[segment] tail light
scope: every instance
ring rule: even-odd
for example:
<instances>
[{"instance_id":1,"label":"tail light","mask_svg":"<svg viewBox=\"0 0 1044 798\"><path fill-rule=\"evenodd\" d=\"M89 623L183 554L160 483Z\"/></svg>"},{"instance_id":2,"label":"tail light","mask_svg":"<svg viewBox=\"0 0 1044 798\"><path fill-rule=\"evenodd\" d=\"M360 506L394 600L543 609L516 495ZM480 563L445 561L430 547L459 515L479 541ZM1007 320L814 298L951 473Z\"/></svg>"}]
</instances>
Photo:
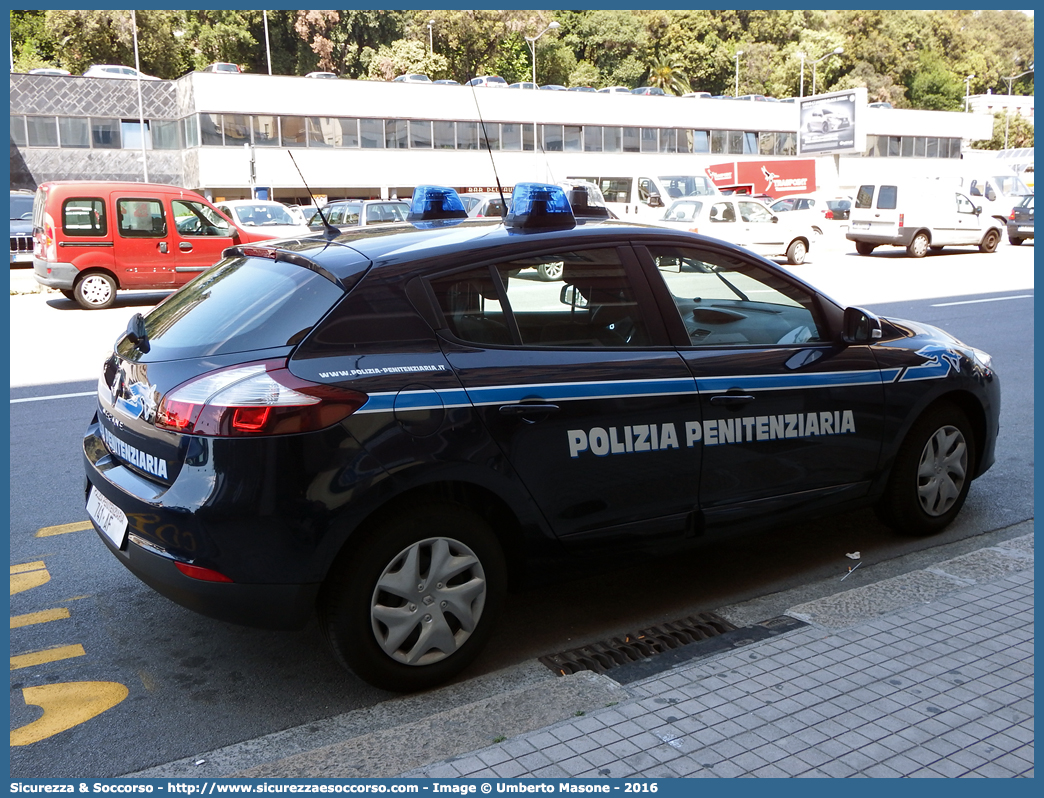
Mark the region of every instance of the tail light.
<instances>
[{"instance_id":1,"label":"tail light","mask_svg":"<svg viewBox=\"0 0 1044 798\"><path fill-rule=\"evenodd\" d=\"M160 401L154 423L158 427L188 434L225 437L290 434L314 431L336 424L356 411L368 400L367 394L306 381L291 374L282 360L271 360L219 370L202 375L176 387Z\"/></svg>"},{"instance_id":2,"label":"tail light","mask_svg":"<svg viewBox=\"0 0 1044 798\"><path fill-rule=\"evenodd\" d=\"M898 227L900 228L904 227L904 214L900 212L898 219Z\"/></svg>"},{"instance_id":3,"label":"tail light","mask_svg":"<svg viewBox=\"0 0 1044 798\"><path fill-rule=\"evenodd\" d=\"M52 263L57 261L57 250L55 238L54 222L50 214L44 214L42 227L35 232L34 237L34 246L35 250L34 254L41 259Z\"/></svg>"},{"instance_id":4,"label":"tail light","mask_svg":"<svg viewBox=\"0 0 1044 798\"><path fill-rule=\"evenodd\" d=\"M1015 220L1016 216L1015 210L1014 207L1011 213L1008 218L1011 220Z\"/></svg>"}]
</instances>

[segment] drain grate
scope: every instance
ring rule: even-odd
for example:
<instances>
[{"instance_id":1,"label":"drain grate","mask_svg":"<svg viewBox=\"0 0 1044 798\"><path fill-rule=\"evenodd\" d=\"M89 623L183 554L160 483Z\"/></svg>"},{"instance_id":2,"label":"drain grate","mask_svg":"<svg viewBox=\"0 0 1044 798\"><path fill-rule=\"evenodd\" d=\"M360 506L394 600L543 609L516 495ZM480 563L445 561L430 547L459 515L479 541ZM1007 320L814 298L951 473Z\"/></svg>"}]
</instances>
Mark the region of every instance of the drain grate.
<instances>
[{"instance_id":1,"label":"drain grate","mask_svg":"<svg viewBox=\"0 0 1044 798\"><path fill-rule=\"evenodd\" d=\"M737 628L723 618L713 613L700 613L686 618L654 626L644 630L559 653L540 657L539 661L561 676L584 671L603 673L613 668L646 659L667 651L722 635Z\"/></svg>"}]
</instances>

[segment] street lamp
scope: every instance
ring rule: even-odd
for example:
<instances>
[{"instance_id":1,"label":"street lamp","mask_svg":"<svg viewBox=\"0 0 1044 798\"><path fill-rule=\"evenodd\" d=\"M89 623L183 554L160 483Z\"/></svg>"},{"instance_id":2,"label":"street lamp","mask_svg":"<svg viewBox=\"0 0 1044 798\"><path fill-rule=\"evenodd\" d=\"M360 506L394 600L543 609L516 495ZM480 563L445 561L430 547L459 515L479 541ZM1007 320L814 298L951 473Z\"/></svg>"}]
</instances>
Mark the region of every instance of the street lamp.
<instances>
[{"instance_id":1,"label":"street lamp","mask_svg":"<svg viewBox=\"0 0 1044 798\"><path fill-rule=\"evenodd\" d=\"M735 67L735 82L734 97L739 96L738 90L739 80L739 58L743 53L745 51L739 50L735 52L735 58L736 62Z\"/></svg>"},{"instance_id":2,"label":"street lamp","mask_svg":"<svg viewBox=\"0 0 1044 798\"><path fill-rule=\"evenodd\" d=\"M802 52L800 52L795 54L800 58L801 62L800 81L799 94L799 98L803 96L804 71L805 61L807 56Z\"/></svg>"},{"instance_id":3,"label":"street lamp","mask_svg":"<svg viewBox=\"0 0 1044 798\"><path fill-rule=\"evenodd\" d=\"M816 95L816 71L818 63L833 55L839 55L843 53L843 47L839 46L835 48L835 49L813 62L813 95Z\"/></svg>"},{"instance_id":4,"label":"street lamp","mask_svg":"<svg viewBox=\"0 0 1044 798\"><path fill-rule=\"evenodd\" d=\"M560 24L556 21L551 21L548 26L535 37L524 37L531 50L532 58L532 81L535 88L536 82L536 53L535 46L538 39L550 30L559 28Z\"/></svg>"},{"instance_id":5,"label":"street lamp","mask_svg":"<svg viewBox=\"0 0 1044 798\"><path fill-rule=\"evenodd\" d=\"M433 54L433 36L432 31L435 20L430 18L427 24L429 33L429 55Z\"/></svg>"},{"instance_id":6,"label":"street lamp","mask_svg":"<svg viewBox=\"0 0 1044 798\"><path fill-rule=\"evenodd\" d=\"M1005 109L1005 132L1004 149L1007 150L1008 146L1008 140L1010 113L1011 97L1012 84L1015 80L1033 72L1034 63L1030 63L1030 69L1017 75L1003 78L1007 83L1007 101Z\"/></svg>"},{"instance_id":7,"label":"street lamp","mask_svg":"<svg viewBox=\"0 0 1044 798\"><path fill-rule=\"evenodd\" d=\"M975 74L970 74L963 80L966 84L965 109L965 113L967 113L969 108L970 84L971 79L975 78Z\"/></svg>"}]
</instances>

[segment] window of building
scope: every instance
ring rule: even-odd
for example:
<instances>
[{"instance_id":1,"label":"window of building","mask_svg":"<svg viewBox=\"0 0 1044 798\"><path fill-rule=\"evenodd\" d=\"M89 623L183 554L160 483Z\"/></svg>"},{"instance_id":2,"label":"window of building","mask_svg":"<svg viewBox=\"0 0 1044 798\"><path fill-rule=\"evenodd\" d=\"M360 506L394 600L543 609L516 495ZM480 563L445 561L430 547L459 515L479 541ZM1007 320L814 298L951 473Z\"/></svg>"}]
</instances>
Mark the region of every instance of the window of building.
<instances>
[{"instance_id":1,"label":"window of building","mask_svg":"<svg viewBox=\"0 0 1044 798\"><path fill-rule=\"evenodd\" d=\"M487 122L479 126L481 137L481 149L500 150L500 124Z\"/></svg>"},{"instance_id":2,"label":"window of building","mask_svg":"<svg viewBox=\"0 0 1044 798\"><path fill-rule=\"evenodd\" d=\"M640 152L656 152L659 150L658 143L658 136L659 130L656 128L640 128Z\"/></svg>"},{"instance_id":3,"label":"window of building","mask_svg":"<svg viewBox=\"0 0 1044 798\"><path fill-rule=\"evenodd\" d=\"M479 148L478 127L478 122L463 121L465 122L457 122L457 149L476 150Z\"/></svg>"},{"instance_id":4,"label":"window of building","mask_svg":"<svg viewBox=\"0 0 1044 798\"><path fill-rule=\"evenodd\" d=\"M602 127L602 137L603 151L608 152L622 152L623 148L623 129L619 127Z\"/></svg>"},{"instance_id":5,"label":"window of building","mask_svg":"<svg viewBox=\"0 0 1044 798\"><path fill-rule=\"evenodd\" d=\"M27 139L26 128L26 117L20 116L11 116L11 140L14 145L21 147L26 146Z\"/></svg>"},{"instance_id":6,"label":"window of building","mask_svg":"<svg viewBox=\"0 0 1044 798\"><path fill-rule=\"evenodd\" d=\"M692 152L697 153L710 153L710 131L706 130L691 130L693 142Z\"/></svg>"},{"instance_id":7,"label":"window of building","mask_svg":"<svg viewBox=\"0 0 1044 798\"><path fill-rule=\"evenodd\" d=\"M120 124L122 147L125 149L152 149L150 130L148 121L145 122L144 129L144 145L143 142L143 133L140 121L136 120L129 121L124 119Z\"/></svg>"},{"instance_id":8,"label":"window of building","mask_svg":"<svg viewBox=\"0 0 1044 798\"><path fill-rule=\"evenodd\" d=\"M602 151L602 126L583 126L583 133L584 151L589 152L598 152Z\"/></svg>"},{"instance_id":9,"label":"window of building","mask_svg":"<svg viewBox=\"0 0 1044 798\"><path fill-rule=\"evenodd\" d=\"M501 139L501 149L512 151L520 151L522 148L522 125L517 123L503 123L500 125Z\"/></svg>"},{"instance_id":10,"label":"window of building","mask_svg":"<svg viewBox=\"0 0 1044 798\"><path fill-rule=\"evenodd\" d=\"M624 127L622 130L622 151L635 153L640 152L641 146L641 129L634 127Z\"/></svg>"},{"instance_id":11,"label":"window of building","mask_svg":"<svg viewBox=\"0 0 1044 798\"><path fill-rule=\"evenodd\" d=\"M546 124L541 126L543 137L543 150L550 152L558 152L563 151L563 125L548 125Z\"/></svg>"},{"instance_id":12,"label":"window of building","mask_svg":"<svg viewBox=\"0 0 1044 798\"><path fill-rule=\"evenodd\" d=\"M191 115L182 120L182 138L186 148L196 147L200 146L199 115Z\"/></svg>"},{"instance_id":13,"label":"window of building","mask_svg":"<svg viewBox=\"0 0 1044 798\"><path fill-rule=\"evenodd\" d=\"M328 129L324 129L323 124L323 119L319 117L305 117L305 122L308 146L314 148L322 148L332 146L328 138Z\"/></svg>"},{"instance_id":14,"label":"window of building","mask_svg":"<svg viewBox=\"0 0 1044 798\"><path fill-rule=\"evenodd\" d=\"M431 149L433 141L432 136L432 121L411 120L409 123L410 141L410 147L418 149Z\"/></svg>"},{"instance_id":15,"label":"window of building","mask_svg":"<svg viewBox=\"0 0 1044 798\"><path fill-rule=\"evenodd\" d=\"M435 149L456 149L456 143L455 122L435 120L434 125L434 145Z\"/></svg>"},{"instance_id":16,"label":"window of building","mask_svg":"<svg viewBox=\"0 0 1044 798\"><path fill-rule=\"evenodd\" d=\"M407 120L397 119L387 119L385 122L385 147L389 149L395 149L408 148L409 144L408 128L408 124Z\"/></svg>"},{"instance_id":17,"label":"window of building","mask_svg":"<svg viewBox=\"0 0 1044 798\"><path fill-rule=\"evenodd\" d=\"M58 147L58 132L57 121L55 117L30 116L26 118L28 138L28 147Z\"/></svg>"},{"instance_id":18,"label":"window of building","mask_svg":"<svg viewBox=\"0 0 1044 798\"><path fill-rule=\"evenodd\" d=\"M280 123L282 147L303 147L307 146L307 137L306 118L295 116L280 116Z\"/></svg>"},{"instance_id":19,"label":"window of building","mask_svg":"<svg viewBox=\"0 0 1044 798\"><path fill-rule=\"evenodd\" d=\"M746 150L746 134L741 131L727 131L727 152L730 154L743 154Z\"/></svg>"},{"instance_id":20,"label":"window of building","mask_svg":"<svg viewBox=\"0 0 1044 798\"><path fill-rule=\"evenodd\" d=\"M384 121L380 119L359 119L360 135L360 144L362 148L383 148L384 144Z\"/></svg>"},{"instance_id":21,"label":"window of building","mask_svg":"<svg viewBox=\"0 0 1044 798\"><path fill-rule=\"evenodd\" d=\"M758 152L762 155L775 155L776 138L777 134L770 132L762 132L758 134Z\"/></svg>"},{"instance_id":22,"label":"window of building","mask_svg":"<svg viewBox=\"0 0 1044 798\"><path fill-rule=\"evenodd\" d=\"M59 117L58 121L60 145L63 148L90 148L90 132L87 119L72 117ZM174 127L176 140L177 123L172 122L168 123Z\"/></svg>"},{"instance_id":23,"label":"window of building","mask_svg":"<svg viewBox=\"0 0 1044 798\"><path fill-rule=\"evenodd\" d=\"M225 146L241 146L250 143L251 123L250 117L246 115L228 114L224 114L222 120Z\"/></svg>"},{"instance_id":24,"label":"window of building","mask_svg":"<svg viewBox=\"0 0 1044 798\"><path fill-rule=\"evenodd\" d=\"M150 126L153 148L167 150L175 150L180 148L179 131L179 126L177 122L172 120L152 120ZM65 143L64 133L63 136L63 146L70 146Z\"/></svg>"},{"instance_id":25,"label":"window of building","mask_svg":"<svg viewBox=\"0 0 1044 798\"><path fill-rule=\"evenodd\" d=\"M671 128L665 128L659 130L659 152L674 153L678 152L678 142L677 129Z\"/></svg>"},{"instance_id":26,"label":"window of building","mask_svg":"<svg viewBox=\"0 0 1044 798\"><path fill-rule=\"evenodd\" d=\"M222 124L222 119L221 115L208 113L199 113L200 139L203 146L209 146L214 145L221 146L223 143Z\"/></svg>"},{"instance_id":27,"label":"window of building","mask_svg":"<svg viewBox=\"0 0 1044 798\"><path fill-rule=\"evenodd\" d=\"M727 131L719 130L711 130L711 154L725 154L728 152Z\"/></svg>"},{"instance_id":28,"label":"window of building","mask_svg":"<svg viewBox=\"0 0 1044 798\"><path fill-rule=\"evenodd\" d=\"M258 115L251 118L253 142L255 146L280 146L278 126L278 117L267 115Z\"/></svg>"},{"instance_id":29,"label":"window of building","mask_svg":"<svg viewBox=\"0 0 1044 798\"><path fill-rule=\"evenodd\" d=\"M563 125L563 147L564 151L578 152L582 151L582 126L576 125Z\"/></svg>"},{"instance_id":30,"label":"window of building","mask_svg":"<svg viewBox=\"0 0 1044 798\"><path fill-rule=\"evenodd\" d=\"M120 140L120 124L118 119L90 118L92 147L97 148L105 148L118 149L121 147Z\"/></svg>"}]
</instances>

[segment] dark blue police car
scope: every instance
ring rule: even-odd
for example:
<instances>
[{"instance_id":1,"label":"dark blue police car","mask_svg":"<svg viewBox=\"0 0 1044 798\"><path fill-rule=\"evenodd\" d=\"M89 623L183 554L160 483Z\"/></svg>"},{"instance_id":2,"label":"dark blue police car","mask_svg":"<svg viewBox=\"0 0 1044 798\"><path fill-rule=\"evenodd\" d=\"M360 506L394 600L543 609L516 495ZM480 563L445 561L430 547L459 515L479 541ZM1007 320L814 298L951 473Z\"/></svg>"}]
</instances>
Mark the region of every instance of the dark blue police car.
<instances>
[{"instance_id":1,"label":"dark blue police car","mask_svg":"<svg viewBox=\"0 0 1044 798\"><path fill-rule=\"evenodd\" d=\"M468 220L452 190L418 188L409 224L231 248L220 262L130 325L101 370L98 410L84 437L87 509L105 545L141 580L185 607L228 621L275 628L298 628L316 611L338 658L362 678L383 688L412 691L449 679L477 656L508 590L548 564L583 562L591 553L689 546L710 535L806 518L830 510L872 504L893 527L913 535L937 532L958 514L972 482L993 463L1001 394L989 356L932 327L841 307L785 270L740 248L694 234L597 219L596 202L575 215L562 188L528 183L516 188L507 220ZM561 281L539 280L541 265L561 270Z\"/></svg>"}]
</instances>

